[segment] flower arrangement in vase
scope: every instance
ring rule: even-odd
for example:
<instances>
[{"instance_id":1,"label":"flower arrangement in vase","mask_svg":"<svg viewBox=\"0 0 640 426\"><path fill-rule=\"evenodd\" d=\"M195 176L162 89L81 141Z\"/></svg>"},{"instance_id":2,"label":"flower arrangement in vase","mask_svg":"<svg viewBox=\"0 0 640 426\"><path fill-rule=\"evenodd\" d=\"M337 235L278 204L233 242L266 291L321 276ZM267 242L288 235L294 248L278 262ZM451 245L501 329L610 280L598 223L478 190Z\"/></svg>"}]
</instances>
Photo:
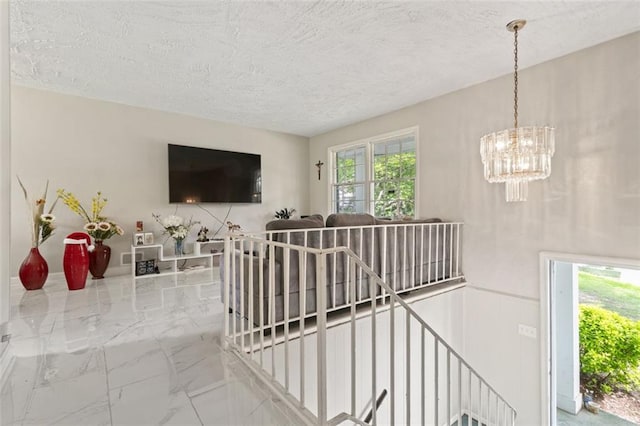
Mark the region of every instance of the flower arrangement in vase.
<instances>
[{"instance_id":1,"label":"flower arrangement in vase","mask_svg":"<svg viewBox=\"0 0 640 426\"><path fill-rule=\"evenodd\" d=\"M92 199L90 213L84 208L74 194L63 189L57 191L59 197L70 210L84 219L85 223L83 228L94 240L95 244L95 248L90 254L90 260L89 269L93 278L98 279L104 278L104 274L108 266L111 255L111 248L102 242L116 235L123 235L124 231L120 226L101 214L108 201L99 190Z\"/></svg>"},{"instance_id":2,"label":"flower arrangement in vase","mask_svg":"<svg viewBox=\"0 0 640 426\"><path fill-rule=\"evenodd\" d=\"M19 269L19 277L26 290L36 290L42 288L48 276L48 266L45 260L39 252L39 247L52 236L55 228L55 217L52 213L59 198L54 201L47 213L44 214L49 182L47 181L43 195L39 198L35 200L31 200L23 183L18 177L18 182L23 192L26 203L29 210L29 215L31 234L31 248L29 254L22 263Z\"/></svg>"},{"instance_id":3,"label":"flower arrangement in vase","mask_svg":"<svg viewBox=\"0 0 640 426\"><path fill-rule=\"evenodd\" d=\"M164 229L163 233L174 239L175 255L179 256L184 254L184 241L193 226L200 223L199 221L193 221L191 217L188 222L185 222L184 218L176 215L170 215L164 218L157 214L152 214L152 216Z\"/></svg>"}]
</instances>

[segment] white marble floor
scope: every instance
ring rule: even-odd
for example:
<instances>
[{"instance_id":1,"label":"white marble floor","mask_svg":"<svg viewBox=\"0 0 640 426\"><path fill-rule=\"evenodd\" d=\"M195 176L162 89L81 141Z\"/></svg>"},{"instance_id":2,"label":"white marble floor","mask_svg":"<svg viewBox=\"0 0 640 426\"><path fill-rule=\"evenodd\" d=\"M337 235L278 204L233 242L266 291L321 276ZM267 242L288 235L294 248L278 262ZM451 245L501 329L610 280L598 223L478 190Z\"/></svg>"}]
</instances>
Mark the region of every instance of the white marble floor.
<instances>
[{"instance_id":1,"label":"white marble floor","mask_svg":"<svg viewBox=\"0 0 640 426\"><path fill-rule=\"evenodd\" d=\"M62 276L51 276L42 290L26 292L18 282L13 282L11 289L11 345L15 360L14 366L1 388L0 425L62 424L67 425L223 425L293 424L295 417L261 385L236 357L221 348L223 309L219 296L219 283L203 284L198 272L178 277L157 277L134 281L128 276L89 280L85 289L69 292Z\"/></svg>"}]
</instances>

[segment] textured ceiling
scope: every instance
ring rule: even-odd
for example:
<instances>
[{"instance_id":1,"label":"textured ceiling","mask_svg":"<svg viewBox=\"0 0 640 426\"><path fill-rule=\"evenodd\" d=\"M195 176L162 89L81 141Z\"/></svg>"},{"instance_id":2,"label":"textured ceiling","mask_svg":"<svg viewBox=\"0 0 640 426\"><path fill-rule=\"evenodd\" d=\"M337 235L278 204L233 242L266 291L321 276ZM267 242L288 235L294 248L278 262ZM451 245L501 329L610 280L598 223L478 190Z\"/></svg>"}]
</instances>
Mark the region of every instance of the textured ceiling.
<instances>
[{"instance_id":1,"label":"textured ceiling","mask_svg":"<svg viewBox=\"0 0 640 426\"><path fill-rule=\"evenodd\" d=\"M640 29L640 2L555 2L545 1L505 2L453 1L317 2L289 1L270 2L100 1L11 1L11 57L14 82L22 85L137 106L146 107L307 136L314 135L384 113L511 72L513 35L505 30L505 23L518 17L529 20L520 37L520 67L533 65Z\"/></svg>"}]
</instances>

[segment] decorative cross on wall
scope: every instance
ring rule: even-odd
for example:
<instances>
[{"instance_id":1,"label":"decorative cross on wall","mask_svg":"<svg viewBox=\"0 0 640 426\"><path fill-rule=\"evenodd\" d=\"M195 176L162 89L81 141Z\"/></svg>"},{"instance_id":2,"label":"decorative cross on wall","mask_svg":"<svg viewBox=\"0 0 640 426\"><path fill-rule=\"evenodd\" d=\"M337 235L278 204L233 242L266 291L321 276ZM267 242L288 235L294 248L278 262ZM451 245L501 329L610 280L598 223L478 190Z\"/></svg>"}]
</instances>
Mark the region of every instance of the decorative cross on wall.
<instances>
[{"instance_id":1,"label":"decorative cross on wall","mask_svg":"<svg viewBox=\"0 0 640 426\"><path fill-rule=\"evenodd\" d=\"M319 160L315 165L318 169L318 180L322 179L321 178L321 167L325 164Z\"/></svg>"}]
</instances>

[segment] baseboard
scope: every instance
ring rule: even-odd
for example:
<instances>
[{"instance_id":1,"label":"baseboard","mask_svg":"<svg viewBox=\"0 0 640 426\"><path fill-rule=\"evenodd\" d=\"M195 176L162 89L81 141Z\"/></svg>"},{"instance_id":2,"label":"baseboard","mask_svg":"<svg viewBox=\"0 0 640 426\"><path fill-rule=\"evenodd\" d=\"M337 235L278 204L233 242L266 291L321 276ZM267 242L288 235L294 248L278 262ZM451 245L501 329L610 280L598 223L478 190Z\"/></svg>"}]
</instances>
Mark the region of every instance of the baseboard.
<instances>
[{"instance_id":1,"label":"baseboard","mask_svg":"<svg viewBox=\"0 0 640 426\"><path fill-rule=\"evenodd\" d=\"M131 265L120 265L116 266L109 266L109 267L106 272L105 277L110 277L126 275L132 275L132 269Z\"/></svg>"},{"instance_id":2,"label":"baseboard","mask_svg":"<svg viewBox=\"0 0 640 426\"><path fill-rule=\"evenodd\" d=\"M49 272L47 276L47 279L53 278L57 279L60 278L64 279L64 274L61 270L60 272ZM12 284L20 285L21 287L21 283L20 280L18 276L11 276L10 279ZM46 281L45 284L46 286Z\"/></svg>"},{"instance_id":3,"label":"baseboard","mask_svg":"<svg viewBox=\"0 0 640 426\"><path fill-rule=\"evenodd\" d=\"M106 272L105 276L106 278L119 276L126 275L131 275L132 273L130 265L121 265L117 266L109 266ZM64 280L64 272L60 271L55 272L51 272L48 274L48 278L60 279ZM15 282L19 283L19 278L20 277L16 276L11 277L11 282ZM91 280L91 275L89 274L87 278L87 282Z\"/></svg>"}]
</instances>

